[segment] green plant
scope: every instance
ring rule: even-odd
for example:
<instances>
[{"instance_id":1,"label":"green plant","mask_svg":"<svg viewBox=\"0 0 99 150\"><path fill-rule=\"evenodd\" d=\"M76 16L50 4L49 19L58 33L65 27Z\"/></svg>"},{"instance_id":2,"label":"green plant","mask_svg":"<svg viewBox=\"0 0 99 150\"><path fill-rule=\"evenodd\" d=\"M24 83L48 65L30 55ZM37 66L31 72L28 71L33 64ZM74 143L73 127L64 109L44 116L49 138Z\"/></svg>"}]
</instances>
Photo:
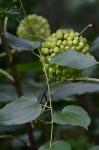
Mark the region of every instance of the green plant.
<instances>
[{"instance_id":1,"label":"green plant","mask_svg":"<svg viewBox=\"0 0 99 150\"><path fill-rule=\"evenodd\" d=\"M85 76L82 76L82 72L86 69L95 65L99 64L92 55L89 54L89 46L86 39L82 37L81 33L75 32L70 29L60 29L51 35L50 34L50 29L47 20L40 16L34 15L25 16L25 18L20 24L18 28L17 33L20 38L16 37L11 34L6 32L7 24L7 20L6 22L7 17L12 18L14 14L10 14L6 11L2 11L1 16L1 25L0 34L1 38L5 51L1 56L2 57L7 56L8 60L9 66L8 70L0 69L0 73L7 77L13 84L16 90L18 98L13 98L17 100L7 103L0 111L0 124L5 126L18 125L26 125L29 141L29 145L27 147L31 150L37 150L35 149L42 150L70 150L72 149L69 143L65 141L60 139L55 141L53 139L54 125L75 126L79 126L87 130L90 124L91 120L88 114L82 107L75 105L65 105L60 111L54 110L53 101L55 99L64 99L68 96L77 94L79 95L92 92L99 91L99 79L93 78L89 78ZM33 54L38 57L36 61L41 61L42 68L44 73L43 85L44 89L39 96L36 97L32 95L27 94L22 91L21 82L19 75L17 64L15 60L16 49L17 51L17 55L20 54L20 51L24 52L28 50ZM34 124L35 126L37 121L38 123L41 119L43 123L49 124L50 132L50 136L49 140L46 145L40 146L36 146L35 141L32 134L35 131ZM24 12L25 12L22 2L20 2ZM93 49L97 42L92 44ZM48 118L44 116L49 112ZM9 138L13 138L12 134ZM44 102L41 101L45 98ZM5 134L3 137L7 137ZM60 82L62 83L57 83L57 81ZM9 71L10 68L11 74ZM46 118L48 119L46 122Z\"/></svg>"}]
</instances>

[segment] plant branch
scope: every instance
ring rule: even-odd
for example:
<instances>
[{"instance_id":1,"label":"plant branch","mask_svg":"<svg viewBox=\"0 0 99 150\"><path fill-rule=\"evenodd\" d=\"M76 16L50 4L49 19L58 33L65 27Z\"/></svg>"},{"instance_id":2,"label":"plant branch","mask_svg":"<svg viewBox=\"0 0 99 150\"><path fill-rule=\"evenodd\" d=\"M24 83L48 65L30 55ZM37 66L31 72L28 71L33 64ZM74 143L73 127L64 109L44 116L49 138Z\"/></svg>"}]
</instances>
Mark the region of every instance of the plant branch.
<instances>
[{"instance_id":1,"label":"plant branch","mask_svg":"<svg viewBox=\"0 0 99 150\"><path fill-rule=\"evenodd\" d=\"M14 85L16 89L17 94L19 97L22 96L22 91L20 83L20 80L18 75L16 66L15 61L12 55L10 48L6 39L6 37L4 33L1 34L2 43L4 47L8 60L9 65L11 69L11 71L14 81Z\"/></svg>"},{"instance_id":2,"label":"plant branch","mask_svg":"<svg viewBox=\"0 0 99 150\"><path fill-rule=\"evenodd\" d=\"M1 31L3 32L0 32L0 36L1 36L2 43L4 47L5 52L8 59L8 62L11 69L12 76L14 80L14 87L15 85L16 92L19 98L20 97L23 95L21 85L20 79L17 71L16 64L14 59L9 45L6 38L4 30L5 30L4 27L3 27ZM33 133L33 129L30 122L29 124L28 122L27 127L27 132L29 139L29 144L30 142L29 149L30 150L36 150L34 138L33 140L33 135L32 135Z\"/></svg>"},{"instance_id":3,"label":"plant branch","mask_svg":"<svg viewBox=\"0 0 99 150\"><path fill-rule=\"evenodd\" d=\"M36 145L34 141L33 134L33 126L32 128L31 123L27 123L26 125L29 139L29 150L36 150Z\"/></svg>"},{"instance_id":4,"label":"plant branch","mask_svg":"<svg viewBox=\"0 0 99 150\"><path fill-rule=\"evenodd\" d=\"M27 146L26 142L19 137L16 137L12 135L0 135L0 139L7 138L15 138L21 142L26 148Z\"/></svg>"}]
</instances>

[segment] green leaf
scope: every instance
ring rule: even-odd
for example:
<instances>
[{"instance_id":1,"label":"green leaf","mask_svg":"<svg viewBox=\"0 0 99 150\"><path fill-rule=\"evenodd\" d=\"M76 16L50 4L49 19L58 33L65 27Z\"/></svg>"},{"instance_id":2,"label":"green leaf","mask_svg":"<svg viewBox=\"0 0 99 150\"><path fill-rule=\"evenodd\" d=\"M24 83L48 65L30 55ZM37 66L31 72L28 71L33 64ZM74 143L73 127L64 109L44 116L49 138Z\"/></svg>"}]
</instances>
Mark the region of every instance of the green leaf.
<instances>
[{"instance_id":1,"label":"green leaf","mask_svg":"<svg viewBox=\"0 0 99 150\"><path fill-rule=\"evenodd\" d=\"M3 18L7 17L14 20L18 20L16 19L18 18L20 13L17 11L16 11L13 9L8 10L7 8L2 8L1 6L0 11L0 17L5 17Z\"/></svg>"},{"instance_id":2,"label":"green leaf","mask_svg":"<svg viewBox=\"0 0 99 150\"><path fill-rule=\"evenodd\" d=\"M30 50L31 51L39 47L40 47L41 43L36 41L31 41L17 37L13 35L10 33L6 32L6 38L8 42L8 43L11 47L12 48L20 51L23 50Z\"/></svg>"},{"instance_id":3,"label":"green leaf","mask_svg":"<svg viewBox=\"0 0 99 150\"><path fill-rule=\"evenodd\" d=\"M33 96L34 97L30 96L32 97L24 96L20 97L22 98L17 99L14 101L8 104L3 108L0 111L0 124L5 125L18 125L26 123L36 119L41 113L42 109L40 105L37 101L37 98Z\"/></svg>"},{"instance_id":4,"label":"green leaf","mask_svg":"<svg viewBox=\"0 0 99 150\"><path fill-rule=\"evenodd\" d=\"M78 106L71 105L69 106L63 107L65 108L61 111L63 112L58 112L54 114L53 118L55 123L57 123L63 125L69 125L76 126L80 126L86 129L88 129L88 127L91 121L90 118L87 113L84 109Z\"/></svg>"},{"instance_id":5,"label":"green leaf","mask_svg":"<svg viewBox=\"0 0 99 150\"><path fill-rule=\"evenodd\" d=\"M92 43L90 49L92 54L94 55L97 60L99 60L99 35Z\"/></svg>"},{"instance_id":6,"label":"green leaf","mask_svg":"<svg viewBox=\"0 0 99 150\"><path fill-rule=\"evenodd\" d=\"M16 90L15 89L13 85L7 84L2 84L1 82L0 87L0 102L8 102L9 100L9 102L16 98L17 98Z\"/></svg>"},{"instance_id":7,"label":"green leaf","mask_svg":"<svg viewBox=\"0 0 99 150\"><path fill-rule=\"evenodd\" d=\"M95 51L99 49L99 37L97 37L93 42L91 46L91 51Z\"/></svg>"},{"instance_id":8,"label":"green leaf","mask_svg":"<svg viewBox=\"0 0 99 150\"><path fill-rule=\"evenodd\" d=\"M24 80L23 79L21 83L22 87L23 93L26 93L27 97L29 94L29 97L34 95L35 97L39 97L39 96L41 93L41 89L44 88L44 84L42 83L35 82L32 77L30 77L28 78ZM11 84L2 82L1 84L0 82L0 102L5 102L3 103L13 101L18 98L17 97L16 91L13 85ZM5 80L5 79L6 78L2 79Z\"/></svg>"},{"instance_id":9,"label":"green leaf","mask_svg":"<svg viewBox=\"0 0 99 150\"><path fill-rule=\"evenodd\" d=\"M99 146L95 146L90 149L91 150L99 150Z\"/></svg>"},{"instance_id":10,"label":"green leaf","mask_svg":"<svg viewBox=\"0 0 99 150\"><path fill-rule=\"evenodd\" d=\"M81 95L86 93L99 92L99 84L94 82L95 83L85 82L77 82L71 83L73 82L68 83L64 82L66 83L55 85L57 86L52 87L51 92L51 96L52 94L53 99L57 100L58 99L63 99L69 96L74 95Z\"/></svg>"},{"instance_id":11,"label":"green leaf","mask_svg":"<svg viewBox=\"0 0 99 150\"><path fill-rule=\"evenodd\" d=\"M53 143L51 149L48 144L40 147L39 150L71 150L71 148L70 144L64 141L60 140L56 141Z\"/></svg>"},{"instance_id":12,"label":"green leaf","mask_svg":"<svg viewBox=\"0 0 99 150\"><path fill-rule=\"evenodd\" d=\"M61 53L57 55L52 59L51 64L54 63L58 65L65 66L71 68L78 69L82 70L80 69L85 69L92 66L97 64L97 63L93 56L89 55L90 54L86 55L85 55L76 51L72 50L67 50L69 51L64 51Z\"/></svg>"}]
</instances>

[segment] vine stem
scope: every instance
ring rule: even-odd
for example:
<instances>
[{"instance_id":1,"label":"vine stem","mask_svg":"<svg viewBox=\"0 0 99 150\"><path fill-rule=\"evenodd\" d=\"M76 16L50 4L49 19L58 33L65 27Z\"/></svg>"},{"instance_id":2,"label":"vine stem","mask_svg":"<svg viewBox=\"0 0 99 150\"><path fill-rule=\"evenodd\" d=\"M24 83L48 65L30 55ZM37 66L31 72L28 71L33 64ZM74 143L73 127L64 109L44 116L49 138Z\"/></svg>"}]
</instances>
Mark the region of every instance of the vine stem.
<instances>
[{"instance_id":1,"label":"vine stem","mask_svg":"<svg viewBox=\"0 0 99 150\"><path fill-rule=\"evenodd\" d=\"M50 141L50 149L52 145L53 135L53 113L52 102L50 90L49 80L47 74L44 62L41 55L40 49L38 48L40 55L41 60L42 62L45 75L46 79L46 82L48 90L48 95L50 104L51 118L51 128Z\"/></svg>"},{"instance_id":2,"label":"vine stem","mask_svg":"<svg viewBox=\"0 0 99 150\"><path fill-rule=\"evenodd\" d=\"M46 70L45 65L41 56L41 53L39 48L38 48L40 56L43 66L46 79L46 82L48 90L48 94L50 105L51 119L51 128L50 141L50 145L49 145L51 149L53 137L53 115L52 102L50 90L50 87L48 78ZM27 19L28 24L32 32L33 32L33 31L28 20L26 12L23 5L22 0L19 0L24 13L24 14ZM47 103L46 103L44 107L48 106L47 105ZM45 38L43 39L42 37L40 38L44 40L45 40Z\"/></svg>"}]
</instances>

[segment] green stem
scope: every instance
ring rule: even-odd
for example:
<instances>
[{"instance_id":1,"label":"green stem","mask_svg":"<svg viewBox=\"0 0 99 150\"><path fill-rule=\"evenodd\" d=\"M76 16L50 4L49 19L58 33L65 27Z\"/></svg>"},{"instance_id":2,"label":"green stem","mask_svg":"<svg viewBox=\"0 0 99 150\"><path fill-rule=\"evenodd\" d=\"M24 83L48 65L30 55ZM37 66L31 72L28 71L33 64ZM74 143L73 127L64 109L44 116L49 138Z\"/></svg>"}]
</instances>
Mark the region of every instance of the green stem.
<instances>
[{"instance_id":1,"label":"green stem","mask_svg":"<svg viewBox=\"0 0 99 150\"><path fill-rule=\"evenodd\" d=\"M48 90L48 94L50 105L51 119L51 128L50 141L50 149L52 145L53 135L53 113L52 102L50 90L49 80L47 74L44 62L41 56L41 53L39 48L40 57L42 62L45 75L46 79L46 82Z\"/></svg>"},{"instance_id":2,"label":"green stem","mask_svg":"<svg viewBox=\"0 0 99 150\"><path fill-rule=\"evenodd\" d=\"M5 33L2 33L1 35L2 43L4 47L8 60L11 70L12 75L14 80L14 84L16 89L17 94L19 97L22 96L22 91L19 78L16 67L15 60L14 60L11 52L7 41L5 35Z\"/></svg>"}]
</instances>

